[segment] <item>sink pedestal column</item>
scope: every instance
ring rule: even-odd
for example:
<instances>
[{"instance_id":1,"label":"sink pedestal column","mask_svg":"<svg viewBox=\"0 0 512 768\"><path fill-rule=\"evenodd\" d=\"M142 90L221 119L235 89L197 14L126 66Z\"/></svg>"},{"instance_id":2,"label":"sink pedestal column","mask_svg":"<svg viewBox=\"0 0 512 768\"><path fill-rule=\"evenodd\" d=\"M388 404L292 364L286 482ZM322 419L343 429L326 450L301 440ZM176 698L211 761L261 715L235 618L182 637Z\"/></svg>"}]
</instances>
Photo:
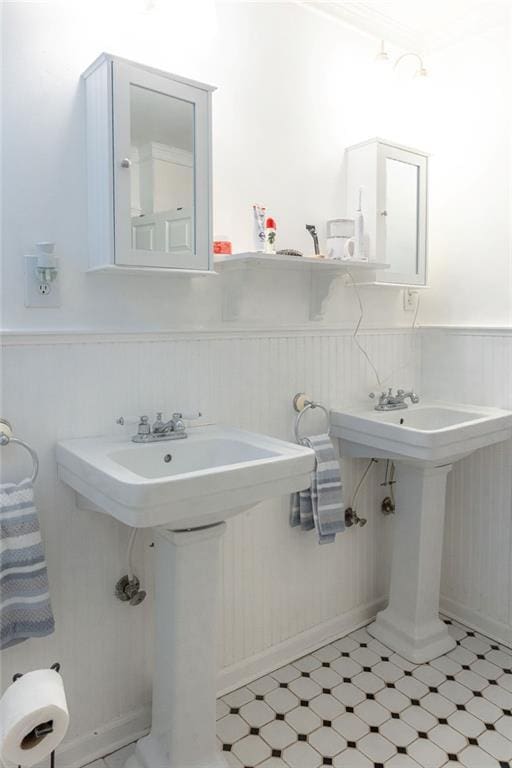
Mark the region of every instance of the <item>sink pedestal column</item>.
<instances>
[{"instance_id":1,"label":"sink pedestal column","mask_svg":"<svg viewBox=\"0 0 512 768\"><path fill-rule=\"evenodd\" d=\"M394 535L389 603L386 609L378 614L375 622L367 628L370 634L410 661L422 664L451 650L456 644L438 615L446 496L446 483L451 464L437 467L396 462L396 510L394 518Z\"/></svg>"},{"instance_id":2,"label":"sink pedestal column","mask_svg":"<svg viewBox=\"0 0 512 768\"><path fill-rule=\"evenodd\" d=\"M200 768L225 767L225 763L216 746L216 687L217 667L215 642L219 539L225 531L225 522L215 525L189 531L172 532L161 528L155 529L155 652L151 733L137 742L135 754L126 762L126 768Z\"/></svg>"}]
</instances>

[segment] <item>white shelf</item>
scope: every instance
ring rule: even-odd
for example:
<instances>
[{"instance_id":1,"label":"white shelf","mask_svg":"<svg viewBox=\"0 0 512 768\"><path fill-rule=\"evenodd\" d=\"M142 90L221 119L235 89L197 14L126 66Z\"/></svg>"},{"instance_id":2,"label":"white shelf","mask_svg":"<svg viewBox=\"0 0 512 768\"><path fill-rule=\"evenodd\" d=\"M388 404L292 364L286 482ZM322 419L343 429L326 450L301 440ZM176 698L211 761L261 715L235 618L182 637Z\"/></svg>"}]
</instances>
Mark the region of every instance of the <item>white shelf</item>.
<instances>
[{"instance_id":1,"label":"white shelf","mask_svg":"<svg viewBox=\"0 0 512 768\"><path fill-rule=\"evenodd\" d=\"M268 254L261 252L244 252L226 256L216 256L215 261L215 266L223 270L248 265L257 267L266 266L273 268L279 267L285 269L294 268L301 269L310 268L322 270L340 271L365 270L379 271L389 268L388 264L377 262L359 261L343 261L307 256L299 257L286 255Z\"/></svg>"},{"instance_id":2,"label":"white shelf","mask_svg":"<svg viewBox=\"0 0 512 768\"><path fill-rule=\"evenodd\" d=\"M290 256L257 252L245 252L231 255L217 257L214 263L217 270L222 273L231 273L230 281L231 285L227 286L223 309L223 319L228 320L238 320L240 315L240 306L246 292L251 291L251 281L246 279L248 271L275 270L306 271L311 275L310 302L310 320L322 320L333 282L339 277L354 273L361 277L364 273L366 281L376 280L378 271L389 268L388 264L377 262L340 261L323 258Z\"/></svg>"},{"instance_id":3,"label":"white shelf","mask_svg":"<svg viewBox=\"0 0 512 768\"><path fill-rule=\"evenodd\" d=\"M404 289L419 290L426 290L430 288L429 285L409 283L383 282L385 281L373 281L357 280L355 284L359 287L370 286L374 286L384 288Z\"/></svg>"}]
</instances>

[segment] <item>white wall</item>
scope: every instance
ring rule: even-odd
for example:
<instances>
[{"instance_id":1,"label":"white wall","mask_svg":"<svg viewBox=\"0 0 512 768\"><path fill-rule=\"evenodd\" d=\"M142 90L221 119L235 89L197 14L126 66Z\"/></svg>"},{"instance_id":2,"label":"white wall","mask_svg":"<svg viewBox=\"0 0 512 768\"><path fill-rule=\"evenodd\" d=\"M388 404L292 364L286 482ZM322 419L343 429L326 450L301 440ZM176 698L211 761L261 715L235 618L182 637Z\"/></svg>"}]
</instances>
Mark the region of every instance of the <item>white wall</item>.
<instances>
[{"instance_id":1,"label":"white wall","mask_svg":"<svg viewBox=\"0 0 512 768\"><path fill-rule=\"evenodd\" d=\"M375 41L292 4L238 3L220 5L215 25L206 6L173 24L136 12L131 2L13 3L5 5L3 81L3 325L26 336L7 335L3 362L2 411L41 455L41 475L37 490L57 622L57 634L44 640L33 640L1 654L3 685L14 671L62 660L73 721L63 765L78 764L135 737L147 725L151 680L151 599L133 611L112 598L112 585L123 570L127 530L107 517L76 510L72 493L55 479L54 445L59 438L111 432L117 415L133 418L146 411L200 408L213 419L291 438L291 396L303 388L327 404L360 403L374 383L347 330L358 316L352 290L336 286L323 325L308 323L308 283L297 275L252 276L241 319L252 331L221 322L221 308L227 277L190 282L87 275L83 101L78 76L102 49L218 85L214 100L214 230L230 235L239 251L251 247L251 203L265 201L279 222L279 245L309 247L303 224L340 215L342 154L345 145L378 134L432 151L431 224L432 290L424 296L421 318L430 322L509 323L506 217L506 116L501 113L503 40L498 31L472 56L468 48L456 69L453 51L432 61L434 93L425 94L405 83L380 82L372 65ZM358 510L370 519L367 528L349 532L331 548L318 549L313 538L287 529L286 500L276 499L231 522L224 542L220 642L221 685L236 682L366 616L386 594L390 523L377 513L377 476ZM491 509L494 528L483 523L488 496L478 456L452 475L443 595L448 599L508 629L510 596L507 553L510 531L505 449L496 449L496 463L486 460L500 489ZM442 394L441 365L452 366L453 347L439 347L442 358L424 356L424 386L418 381L413 336L384 328L410 323L395 289L365 289L366 322L382 330L362 337L377 359L383 377L395 385L415 386L426 394ZM63 262L61 310L36 310L23 307L22 255L39 240L55 240ZM468 399L481 399L488 390L500 398L502 350L486 343L479 357L464 356L469 382L491 354L494 391L486 378L466 392ZM137 560L151 591L151 553L148 536L138 544ZM487 553L470 577L467 564L477 540L485 543ZM347 495L361 465L346 463ZM479 267L485 233L493 229L485 255L486 272ZM468 489L475 493L470 522L464 518ZM54 328L56 335L38 339L30 332ZM13 455L5 469L21 469L21 457ZM501 599L492 595L493 579L499 579ZM79 329L94 331L98 336L65 334ZM457 532L462 524L468 532L463 543ZM446 378L448 393L460 381ZM182 3L182 14L196 4ZM432 111L433 97L443 107Z\"/></svg>"},{"instance_id":2,"label":"white wall","mask_svg":"<svg viewBox=\"0 0 512 768\"><path fill-rule=\"evenodd\" d=\"M4 337L2 411L41 456L37 498L46 545L57 632L47 639L30 641L1 653L3 686L14 672L61 660L73 719L61 765L80 764L135 738L148 725L151 684L151 600L132 610L113 598L113 584L123 572L127 530L109 518L77 510L72 492L55 479L54 445L59 438L112 432L117 415L133 419L143 412L201 409L210 419L292 438L292 395L303 388L328 405L363 401L374 383L366 363L354 347L350 331L359 313L351 288L335 287L324 324L308 321L308 279L284 273L251 275L239 324L222 323L220 308L229 277L192 281L87 275L84 110L79 74L103 50L217 84L214 106L214 230L230 235L237 250L251 247L251 203L265 201L279 222L279 245L310 247L303 225L341 214L341 165L344 145L379 133L393 136L390 112L400 141L408 141L400 112L377 107L382 96L372 67L375 42L291 3L219 5L216 35L206 6L175 23L131 10L131 2L15 3L5 5L3 82L4 92L3 324L15 332ZM308 649L370 615L386 592L388 522L375 512L380 494L376 478L361 500L359 512L370 520L365 529L349 532L331 548L318 549L313 537L288 529L286 499L275 499L230 522L224 543L220 622L220 686L233 685ZM361 337L378 362L382 377L407 386L415 386L416 357L413 334L395 330L412 319L402 312L400 291L365 289L366 323L381 330ZM62 308L55 311L24 308L22 255L40 239L55 240L62 263ZM137 560L151 594L150 534L138 542ZM10 480L26 469L21 455L10 451L1 457ZM345 469L348 495L362 466L347 462ZM181 13L196 4L181 3Z\"/></svg>"},{"instance_id":3,"label":"white wall","mask_svg":"<svg viewBox=\"0 0 512 768\"><path fill-rule=\"evenodd\" d=\"M430 164L430 290L423 293L420 323L467 327L422 332L421 394L427 397L512 409L512 294L511 215L512 147L510 86L512 78L510 49L511 24L429 55L431 118L425 126L425 148L432 153ZM512 644L512 446L511 441L479 451L455 465L448 480L441 605L444 610L493 637ZM503 326L491 331L488 326Z\"/></svg>"},{"instance_id":4,"label":"white wall","mask_svg":"<svg viewBox=\"0 0 512 768\"><path fill-rule=\"evenodd\" d=\"M512 581L511 558L512 536L512 440L501 444L480 450L455 465L448 478L447 507L443 560L442 607L453 615L493 637L512 645ZM421 387L423 395L447 400L494 406L512 410L512 330L455 329L423 332L421 342L422 354Z\"/></svg>"},{"instance_id":5,"label":"white wall","mask_svg":"<svg viewBox=\"0 0 512 768\"><path fill-rule=\"evenodd\" d=\"M48 638L31 640L1 652L1 689L7 685L13 673L61 661L72 716L66 751L59 758L60 766L80 765L135 739L149 723L152 669L152 566L151 531L139 538L134 559L150 597L134 609L114 598L114 583L126 570L127 528L106 515L78 510L72 490L57 480L53 446L61 438L121 432L114 419L123 413L128 419L145 412L200 409L213 420L293 440L292 395L305 389L327 405L364 402L370 383L368 372L347 331L303 331L161 334L44 337L9 335L4 350L4 410L15 422L17 431L38 451L42 469L35 491L46 547L51 592L57 631ZM219 688L231 687L271 670L371 617L387 593L391 521L379 513L383 467L379 466L359 501L358 512L369 519L366 528L350 529L331 546L318 547L315 535L288 528L289 498L273 499L228 522L221 561L221 597L219 611ZM414 370L417 366L414 333L390 330L364 334L361 339L385 371L404 363L403 379L415 386ZM25 454L9 448L2 455L4 475L12 479L27 469ZM343 462L346 504L366 462ZM312 415L308 427L322 429L319 416ZM123 427L128 436L135 426Z\"/></svg>"},{"instance_id":6,"label":"white wall","mask_svg":"<svg viewBox=\"0 0 512 768\"><path fill-rule=\"evenodd\" d=\"M278 244L311 252L311 240L303 225L316 222L322 232L327 219L342 214L341 165L345 146L380 133L412 144L424 116L422 103L410 107L396 98L391 107L373 64L376 41L299 6L286 3L227 3L218 5L216 25L208 17L209 1L161 4L171 8L171 18L137 12L142 3L109 1L101 3L81 2L8 3L5 7L4 49L4 181L9 191L4 204L3 326L12 329L44 328L147 329L208 326L219 321L223 280L176 281L86 274L87 260L84 111L80 74L102 50L216 84L214 99L214 231L231 236L236 251L252 248L252 202L265 202L278 221ZM24 308L22 255L30 251L37 240L55 240L62 259L62 308L41 310ZM365 291L369 323L409 323L411 316L402 314L399 290ZM247 320L272 324L281 316L282 284L269 278L265 287L266 303ZM327 321L354 324L356 305L351 290L338 287L331 302ZM300 285L288 288L287 324L305 320Z\"/></svg>"},{"instance_id":7,"label":"white wall","mask_svg":"<svg viewBox=\"0 0 512 768\"><path fill-rule=\"evenodd\" d=\"M429 178L430 192L430 290L424 294L420 323L467 325L512 325L511 183L512 139L510 87L511 83L511 29L504 27L465 41L429 57L428 63L431 74L429 101L432 113L426 124L425 148L432 153Z\"/></svg>"}]
</instances>

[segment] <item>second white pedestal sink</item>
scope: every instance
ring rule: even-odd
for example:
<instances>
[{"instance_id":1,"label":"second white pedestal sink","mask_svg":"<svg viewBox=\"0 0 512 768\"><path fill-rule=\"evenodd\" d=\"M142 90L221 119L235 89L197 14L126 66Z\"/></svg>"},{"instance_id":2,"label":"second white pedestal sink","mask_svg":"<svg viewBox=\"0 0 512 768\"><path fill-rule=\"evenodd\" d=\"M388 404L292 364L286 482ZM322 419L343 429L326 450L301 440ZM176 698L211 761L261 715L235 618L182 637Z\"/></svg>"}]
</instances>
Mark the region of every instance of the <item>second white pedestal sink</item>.
<instances>
[{"instance_id":1,"label":"second white pedestal sink","mask_svg":"<svg viewBox=\"0 0 512 768\"><path fill-rule=\"evenodd\" d=\"M447 476L454 462L483 447L509 439L512 434L512 413L494 408L433 402L393 411L334 409L331 413L331 436L339 439L341 456L392 459L396 466L394 538L389 603L368 629L371 634L412 662L422 663L449 651L456 644L438 617Z\"/></svg>"},{"instance_id":2,"label":"second white pedestal sink","mask_svg":"<svg viewBox=\"0 0 512 768\"><path fill-rule=\"evenodd\" d=\"M216 427L198 427L190 430L188 439L148 444L134 444L127 439L89 438L64 441L57 445L58 476L78 493L80 506L107 513L129 526L154 528L155 541L155 665L151 733L138 742L135 754L129 761L131 768L208 768L225 764L216 747L215 711L216 691L215 623L219 540L225 529L225 520L270 497L282 495L308 487L315 460L313 450L276 439L236 429Z\"/></svg>"}]
</instances>

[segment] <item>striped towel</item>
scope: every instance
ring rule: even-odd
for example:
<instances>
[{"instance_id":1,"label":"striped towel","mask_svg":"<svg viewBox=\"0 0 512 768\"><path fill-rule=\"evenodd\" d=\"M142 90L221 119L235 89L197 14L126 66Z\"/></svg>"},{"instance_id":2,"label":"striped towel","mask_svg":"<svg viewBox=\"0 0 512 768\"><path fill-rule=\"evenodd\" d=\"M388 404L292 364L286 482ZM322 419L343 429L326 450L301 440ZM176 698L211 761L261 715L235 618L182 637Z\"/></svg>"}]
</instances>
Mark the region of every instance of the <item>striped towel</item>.
<instances>
[{"instance_id":1,"label":"striped towel","mask_svg":"<svg viewBox=\"0 0 512 768\"><path fill-rule=\"evenodd\" d=\"M27 479L18 484L8 484L0 485L0 649L4 649L31 637L39 637L51 634L54 630L54 620L51 608L45 559L31 479Z\"/></svg>"},{"instance_id":2,"label":"striped towel","mask_svg":"<svg viewBox=\"0 0 512 768\"><path fill-rule=\"evenodd\" d=\"M345 530L345 526L340 469L329 434L322 434L301 439L301 443L313 449L316 455L316 466L311 475L311 488L292 494L290 518L290 525L294 527L300 525L302 530L310 530L316 527L320 544L332 543L335 539L336 534Z\"/></svg>"}]
</instances>

